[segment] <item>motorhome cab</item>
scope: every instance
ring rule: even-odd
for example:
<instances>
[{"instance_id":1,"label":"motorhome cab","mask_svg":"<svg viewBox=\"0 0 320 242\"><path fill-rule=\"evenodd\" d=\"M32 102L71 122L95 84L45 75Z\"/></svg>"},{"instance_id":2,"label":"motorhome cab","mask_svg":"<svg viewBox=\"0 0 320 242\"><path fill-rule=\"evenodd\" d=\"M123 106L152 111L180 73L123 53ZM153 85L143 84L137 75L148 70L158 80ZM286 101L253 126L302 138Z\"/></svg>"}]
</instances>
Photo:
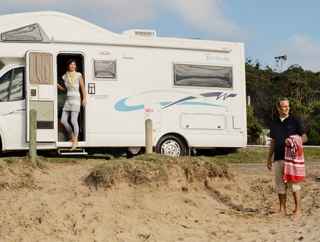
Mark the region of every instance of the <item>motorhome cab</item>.
<instances>
[{"instance_id":1,"label":"motorhome cab","mask_svg":"<svg viewBox=\"0 0 320 242\"><path fill-rule=\"evenodd\" d=\"M2 151L28 149L28 115L30 109L37 109L37 140L39 149L60 149L72 146L60 121L65 94L57 90L57 83L62 83L62 76L66 71L66 62L71 58L76 59L79 72L84 76L87 94L87 105L81 109L79 120L80 127L79 148L109 147L126 147L137 148L145 146L145 119L150 118L153 122L153 137L156 151L169 155L186 155L191 148L236 147L246 146L246 121L245 66L244 47L242 43L221 42L157 37L155 31L143 30L131 30L120 34L116 34L73 16L55 12L35 12L0 16L0 133L1 147Z\"/></svg>"}]
</instances>

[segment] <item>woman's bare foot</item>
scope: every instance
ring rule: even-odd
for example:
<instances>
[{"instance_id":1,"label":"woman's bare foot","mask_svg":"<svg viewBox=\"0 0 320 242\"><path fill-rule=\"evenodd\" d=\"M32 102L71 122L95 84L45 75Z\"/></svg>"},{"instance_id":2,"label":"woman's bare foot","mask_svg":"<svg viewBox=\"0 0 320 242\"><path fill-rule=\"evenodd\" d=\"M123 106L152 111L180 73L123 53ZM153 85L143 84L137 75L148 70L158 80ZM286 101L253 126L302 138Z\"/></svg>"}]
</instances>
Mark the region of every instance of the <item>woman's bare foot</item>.
<instances>
[{"instance_id":1,"label":"woman's bare foot","mask_svg":"<svg viewBox=\"0 0 320 242\"><path fill-rule=\"evenodd\" d=\"M76 150L77 148L77 147L76 143L73 143L72 146L71 150Z\"/></svg>"},{"instance_id":2,"label":"woman's bare foot","mask_svg":"<svg viewBox=\"0 0 320 242\"><path fill-rule=\"evenodd\" d=\"M74 143L75 138L73 134L72 134L69 140L69 142Z\"/></svg>"},{"instance_id":3,"label":"woman's bare foot","mask_svg":"<svg viewBox=\"0 0 320 242\"><path fill-rule=\"evenodd\" d=\"M72 149L70 150L74 150L77 149L78 143L78 139L76 138L74 138L72 142Z\"/></svg>"}]
</instances>

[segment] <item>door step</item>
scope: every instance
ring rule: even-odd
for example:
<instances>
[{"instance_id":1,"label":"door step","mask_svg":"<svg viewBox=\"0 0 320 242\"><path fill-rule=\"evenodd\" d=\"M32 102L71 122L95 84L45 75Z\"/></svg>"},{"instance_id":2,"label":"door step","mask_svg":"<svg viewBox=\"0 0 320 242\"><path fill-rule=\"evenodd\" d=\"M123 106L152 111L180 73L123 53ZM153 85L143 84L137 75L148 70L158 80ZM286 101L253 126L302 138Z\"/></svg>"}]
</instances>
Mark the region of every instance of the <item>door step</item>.
<instances>
[{"instance_id":1,"label":"door step","mask_svg":"<svg viewBox=\"0 0 320 242\"><path fill-rule=\"evenodd\" d=\"M89 154L85 151L86 150L82 148L78 148L74 150L64 148L62 149L58 149L58 154L62 156L85 156Z\"/></svg>"}]
</instances>

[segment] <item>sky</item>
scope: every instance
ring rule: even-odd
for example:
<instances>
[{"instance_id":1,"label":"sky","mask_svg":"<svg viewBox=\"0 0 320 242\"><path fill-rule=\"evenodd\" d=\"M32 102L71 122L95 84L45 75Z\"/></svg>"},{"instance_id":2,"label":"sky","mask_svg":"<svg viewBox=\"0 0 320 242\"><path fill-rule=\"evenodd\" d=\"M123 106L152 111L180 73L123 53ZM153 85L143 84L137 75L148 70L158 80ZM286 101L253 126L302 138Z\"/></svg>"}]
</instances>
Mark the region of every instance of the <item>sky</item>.
<instances>
[{"instance_id":1,"label":"sky","mask_svg":"<svg viewBox=\"0 0 320 242\"><path fill-rule=\"evenodd\" d=\"M276 68L276 63L274 57L287 54L288 58L285 67L295 64L300 64L303 68L315 71L320 71L320 35L319 27L320 19L320 1L316 0L303 1L299 0L270 0L266 1L256 0L0 0L0 15L13 13L46 10L52 10L65 12L87 20L115 32L121 32L128 29L137 28L155 29L160 36L191 38L244 42L246 47L246 57L258 61L264 66L269 65Z\"/></svg>"}]
</instances>

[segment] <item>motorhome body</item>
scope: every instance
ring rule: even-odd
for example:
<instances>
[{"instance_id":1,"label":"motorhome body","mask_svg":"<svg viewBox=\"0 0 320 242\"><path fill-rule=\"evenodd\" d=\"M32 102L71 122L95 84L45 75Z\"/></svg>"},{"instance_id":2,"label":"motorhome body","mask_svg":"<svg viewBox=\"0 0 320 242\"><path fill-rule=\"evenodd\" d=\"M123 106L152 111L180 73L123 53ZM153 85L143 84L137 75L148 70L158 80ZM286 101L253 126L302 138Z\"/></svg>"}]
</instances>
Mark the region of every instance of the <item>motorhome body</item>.
<instances>
[{"instance_id":1,"label":"motorhome body","mask_svg":"<svg viewBox=\"0 0 320 242\"><path fill-rule=\"evenodd\" d=\"M35 12L0 16L0 134L2 150L17 150L28 149L28 112L32 108L38 111L37 126L38 149L57 149L70 146L66 139L59 121L64 95L57 90L57 85L66 69L66 61L71 58L77 59L78 69L84 76L87 93L87 105L82 111L79 119L81 130L80 147L141 147L145 145L144 122L147 117L153 119L153 140L157 151L167 154L178 155L186 154L190 148L245 147L247 138L246 125L245 60L243 43L224 42L157 37L154 31L136 30L116 34L75 17L57 12Z\"/></svg>"}]
</instances>

